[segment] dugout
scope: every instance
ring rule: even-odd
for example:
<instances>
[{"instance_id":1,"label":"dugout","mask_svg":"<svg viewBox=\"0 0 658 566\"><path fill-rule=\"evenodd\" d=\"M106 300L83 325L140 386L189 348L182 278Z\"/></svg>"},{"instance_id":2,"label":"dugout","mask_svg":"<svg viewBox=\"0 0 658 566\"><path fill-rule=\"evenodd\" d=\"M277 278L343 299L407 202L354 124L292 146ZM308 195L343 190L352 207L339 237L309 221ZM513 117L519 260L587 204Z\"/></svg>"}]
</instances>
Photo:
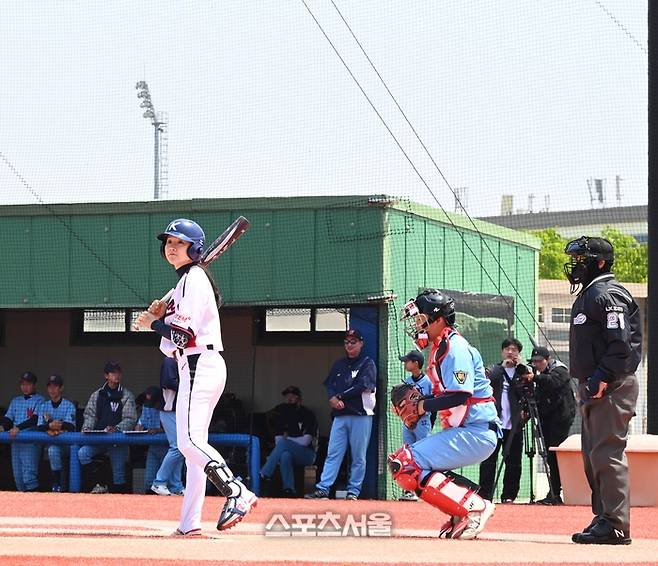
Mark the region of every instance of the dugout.
<instances>
[{"instance_id":1,"label":"dugout","mask_svg":"<svg viewBox=\"0 0 658 566\"><path fill-rule=\"evenodd\" d=\"M103 362L113 358L124 367L124 385L136 395L157 382L160 357L153 333L130 331L132 316L175 284L175 275L160 256L156 236L173 217L191 217L202 225L210 241L241 213L253 223L249 232L211 267L223 295L222 326L228 372L227 390L242 402L246 415L265 412L281 401L280 391L292 383L303 389L304 403L318 415L321 435L327 436L331 421L322 383L332 362L342 354L341 332L348 323L359 328L366 338L366 350L376 360L379 372L378 413L370 445L364 496L392 497L394 489L386 477L385 455L400 444L399 422L387 414L389 384L399 381L403 371L397 357L412 347L398 321L400 307L424 285L449 290L455 297L464 334L481 348L487 364L498 360L500 339L513 332L529 347L528 333L534 334L537 289L538 241L530 235L444 212L434 208L386 196L367 196L173 200L169 201L0 206L0 234L7 244L5 269L0 273L0 361L4 378L0 383L0 406L18 393L18 375L29 368L40 376L39 392L45 394L44 379L53 372L65 376L64 396L84 406L91 392L102 384Z\"/></svg>"}]
</instances>

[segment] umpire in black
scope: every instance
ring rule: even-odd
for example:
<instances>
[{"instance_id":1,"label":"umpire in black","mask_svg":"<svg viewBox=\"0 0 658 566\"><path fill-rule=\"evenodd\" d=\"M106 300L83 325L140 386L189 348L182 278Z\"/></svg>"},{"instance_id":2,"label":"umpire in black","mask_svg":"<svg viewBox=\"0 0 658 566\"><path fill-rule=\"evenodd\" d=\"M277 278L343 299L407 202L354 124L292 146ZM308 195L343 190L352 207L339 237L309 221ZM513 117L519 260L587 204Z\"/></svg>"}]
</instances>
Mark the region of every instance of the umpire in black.
<instances>
[{"instance_id":1,"label":"umpire in black","mask_svg":"<svg viewBox=\"0 0 658 566\"><path fill-rule=\"evenodd\" d=\"M572 380L567 367L558 360L552 360L548 349L542 346L536 346L533 350L529 361L535 370L535 374L529 374L535 385L535 394L538 412L546 448L557 447L567 438L576 413L576 404L571 382ZM544 499L538 500L536 504L551 505L561 505L563 502L560 495L561 489L561 482L557 460L556 452L548 450L547 457L550 481L550 492Z\"/></svg>"},{"instance_id":2,"label":"umpire in black","mask_svg":"<svg viewBox=\"0 0 658 566\"><path fill-rule=\"evenodd\" d=\"M641 320L638 306L628 291L616 281L610 270L614 261L613 245L607 239L584 236L568 243L564 251L571 259L565 266L565 273L571 284L572 294L581 287L572 308L570 331L570 354L571 374L579 380L578 389L582 419L582 451L586 476L592 492L592 510L595 516L591 523L583 531L572 536L573 542L581 544L630 544L630 507L627 459L625 453L630 419L634 416L638 392L638 384L635 372L641 359Z\"/></svg>"}]
</instances>

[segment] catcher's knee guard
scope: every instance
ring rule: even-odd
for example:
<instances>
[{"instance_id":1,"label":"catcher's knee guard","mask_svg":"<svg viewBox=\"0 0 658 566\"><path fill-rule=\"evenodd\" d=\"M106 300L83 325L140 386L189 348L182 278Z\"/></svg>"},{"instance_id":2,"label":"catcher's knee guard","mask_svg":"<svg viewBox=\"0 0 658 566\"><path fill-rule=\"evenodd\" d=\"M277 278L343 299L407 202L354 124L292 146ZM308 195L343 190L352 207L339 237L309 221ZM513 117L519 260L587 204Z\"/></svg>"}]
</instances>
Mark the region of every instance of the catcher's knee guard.
<instances>
[{"instance_id":1,"label":"catcher's knee guard","mask_svg":"<svg viewBox=\"0 0 658 566\"><path fill-rule=\"evenodd\" d=\"M225 463L221 464L215 461L211 461L205 466L204 471L209 479L223 496L228 497L234 495L239 495L239 485L230 470Z\"/></svg>"},{"instance_id":2,"label":"catcher's knee guard","mask_svg":"<svg viewBox=\"0 0 658 566\"><path fill-rule=\"evenodd\" d=\"M454 517L466 517L470 511L481 511L485 509L485 502L476 492L477 486L465 478L449 472L433 471L419 485L418 490L420 498L445 513Z\"/></svg>"},{"instance_id":3,"label":"catcher's knee guard","mask_svg":"<svg viewBox=\"0 0 658 566\"><path fill-rule=\"evenodd\" d=\"M393 478L404 491L416 491L419 485L420 476L421 470L415 461L408 445L404 444L401 448L388 456L387 461L388 466Z\"/></svg>"}]
</instances>

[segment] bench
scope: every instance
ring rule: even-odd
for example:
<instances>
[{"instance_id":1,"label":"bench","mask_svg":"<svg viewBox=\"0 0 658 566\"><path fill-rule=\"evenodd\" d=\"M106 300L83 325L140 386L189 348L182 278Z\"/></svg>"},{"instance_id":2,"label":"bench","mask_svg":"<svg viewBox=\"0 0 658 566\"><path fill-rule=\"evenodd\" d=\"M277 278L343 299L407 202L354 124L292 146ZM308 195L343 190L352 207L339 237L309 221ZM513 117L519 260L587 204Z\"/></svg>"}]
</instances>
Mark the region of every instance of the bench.
<instances>
[{"instance_id":1,"label":"bench","mask_svg":"<svg viewBox=\"0 0 658 566\"><path fill-rule=\"evenodd\" d=\"M0 432L0 443L28 443L49 445L54 444L66 445L70 446L69 471L69 492L79 492L81 487L81 467L78 457L78 451L81 445L115 445L119 444L132 445L148 445L152 444L169 445L165 433L145 434L103 433L99 434L91 433L68 432L52 437L45 432L33 431L21 431L12 439L8 432ZM260 441L258 437L245 434L224 434L210 433L208 436L210 444L222 446L239 446L246 447L249 471L251 478L251 490L258 495L260 488Z\"/></svg>"},{"instance_id":2,"label":"bench","mask_svg":"<svg viewBox=\"0 0 658 566\"><path fill-rule=\"evenodd\" d=\"M626 451L629 469L630 499L631 506L640 507L649 507L658 506L658 483L655 476L658 469L658 435L629 435ZM569 505L591 505L591 492L585 476L581 450L580 434L569 436L559 447L551 447L550 450L556 452L563 491L563 501Z\"/></svg>"}]
</instances>

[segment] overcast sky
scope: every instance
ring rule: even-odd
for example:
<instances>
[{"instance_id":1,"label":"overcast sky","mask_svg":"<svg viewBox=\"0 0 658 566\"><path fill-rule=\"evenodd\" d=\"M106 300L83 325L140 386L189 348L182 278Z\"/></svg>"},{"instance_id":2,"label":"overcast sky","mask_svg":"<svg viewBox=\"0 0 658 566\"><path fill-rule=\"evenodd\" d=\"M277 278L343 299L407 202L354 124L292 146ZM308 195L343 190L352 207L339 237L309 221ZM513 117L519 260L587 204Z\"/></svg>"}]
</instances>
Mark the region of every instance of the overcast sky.
<instances>
[{"instance_id":1,"label":"overcast sky","mask_svg":"<svg viewBox=\"0 0 658 566\"><path fill-rule=\"evenodd\" d=\"M168 112L169 198L385 193L433 203L431 191L447 210L454 210L454 198L365 59L330 0L305 0L424 180L419 178L300 0L155 1L151 0L2 0L0 8L0 204L152 199L153 193L153 127L142 115L134 83L146 79L157 111ZM549 194L551 210L589 208L587 178L607 178L607 205L615 206L615 175L622 176L622 205L647 203L647 62L646 1L638 0L385 0L334 0L451 186L467 188L467 210L474 215L499 214L501 194L514 194L514 209L528 208L528 194L535 194L534 210L542 209Z\"/></svg>"}]
</instances>

